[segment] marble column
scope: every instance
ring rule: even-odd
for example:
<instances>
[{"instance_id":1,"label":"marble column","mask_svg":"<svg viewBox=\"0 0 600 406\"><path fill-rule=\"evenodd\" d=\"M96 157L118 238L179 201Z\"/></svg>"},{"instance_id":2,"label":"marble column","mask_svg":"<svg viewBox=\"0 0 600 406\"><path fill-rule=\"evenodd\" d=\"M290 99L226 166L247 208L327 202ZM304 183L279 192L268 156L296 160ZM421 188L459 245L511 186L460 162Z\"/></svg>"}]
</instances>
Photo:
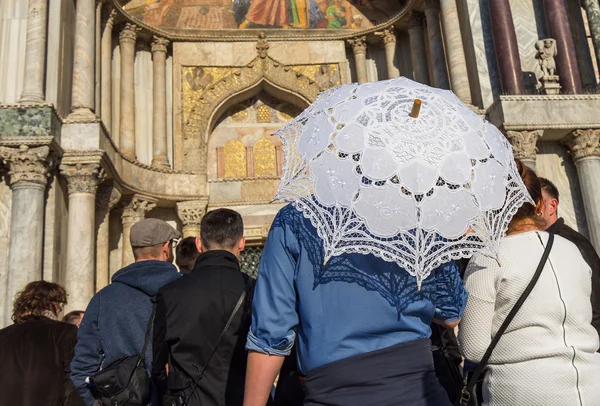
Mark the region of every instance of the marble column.
<instances>
[{"instance_id":1,"label":"marble column","mask_svg":"<svg viewBox=\"0 0 600 406\"><path fill-rule=\"evenodd\" d=\"M135 47L138 29L134 24L126 24L122 30L119 37L120 43L121 82L120 99L120 144L119 146L122 153L126 156L132 159L136 159L135 144L135 90L134 75Z\"/></svg>"},{"instance_id":2,"label":"marble column","mask_svg":"<svg viewBox=\"0 0 600 406\"><path fill-rule=\"evenodd\" d=\"M411 13L408 23L408 29L410 40L412 55L413 77L415 81L429 85L429 75L426 51L423 28L423 15L416 13Z\"/></svg>"},{"instance_id":3,"label":"marble column","mask_svg":"<svg viewBox=\"0 0 600 406\"><path fill-rule=\"evenodd\" d=\"M366 59L366 52L367 48L366 37L362 36L364 37L359 37L347 40L352 47L354 55L357 75L357 79L359 83L364 83L368 81Z\"/></svg>"},{"instance_id":4,"label":"marble column","mask_svg":"<svg viewBox=\"0 0 600 406\"><path fill-rule=\"evenodd\" d=\"M543 136L543 130L535 130L531 131L507 131L507 137L511 143L513 148L514 157L522 161L527 166L534 171L536 170L536 155L538 150L537 145L538 140Z\"/></svg>"},{"instance_id":5,"label":"marble column","mask_svg":"<svg viewBox=\"0 0 600 406\"><path fill-rule=\"evenodd\" d=\"M101 49L102 27L102 11L103 3L99 1L96 6L95 38L95 92L94 90L95 98L94 111L98 117L101 117Z\"/></svg>"},{"instance_id":6,"label":"marble column","mask_svg":"<svg viewBox=\"0 0 600 406\"><path fill-rule=\"evenodd\" d=\"M65 311L85 310L95 291L96 276L95 271L95 204L97 187L104 177L102 169L99 164L81 163L70 163L66 165L64 161L61 165L61 175L67 180L68 198L68 215L66 261L64 277L64 286L70 298Z\"/></svg>"},{"instance_id":7,"label":"marble column","mask_svg":"<svg viewBox=\"0 0 600 406\"><path fill-rule=\"evenodd\" d=\"M92 120L96 118L94 113L95 101L95 42L96 0L77 0L76 14L75 37L72 90L72 97L71 112L67 118L74 120Z\"/></svg>"},{"instance_id":8,"label":"marble column","mask_svg":"<svg viewBox=\"0 0 600 406\"><path fill-rule=\"evenodd\" d=\"M600 205L598 201L598 191L600 191L600 130L576 130L567 137L564 142L570 150L577 169L581 192L583 200L591 242L597 251L600 252Z\"/></svg>"},{"instance_id":9,"label":"marble column","mask_svg":"<svg viewBox=\"0 0 600 406\"><path fill-rule=\"evenodd\" d=\"M389 26L391 27L386 27L383 31L374 33L383 39L385 52L386 56L386 63L387 67L388 79L396 78L400 76L399 69L395 65L396 44L397 40L396 33L393 26Z\"/></svg>"},{"instance_id":10,"label":"marble column","mask_svg":"<svg viewBox=\"0 0 600 406\"><path fill-rule=\"evenodd\" d=\"M440 4L439 0L425 0L425 13L430 47L431 59L433 66L434 86L439 88L446 89L450 88L444 48L444 44L441 32L440 23Z\"/></svg>"},{"instance_id":11,"label":"marble column","mask_svg":"<svg viewBox=\"0 0 600 406\"><path fill-rule=\"evenodd\" d=\"M183 238L191 236L197 237L200 236L200 227L201 221L207 210L208 202L208 198L200 200L192 201L177 202L177 213L183 225Z\"/></svg>"},{"instance_id":12,"label":"marble column","mask_svg":"<svg viewBox=\"0 0 600 406\"><path fill-rule=\"evenodd\" d=\"M490 17L496 57L498 65L503 92L513 95L523 94L525 90L517 40L510 4L509 0L489 0Z\"/></svg>"},{"instance_id":13,"label":"marble column","mask_svg":"<svg viewBox=\"0 0 600 406\"><path fill-rule=\"evenodd\" d=\"M45 75L47 36L48 0L29 0L28 5L27 28L27 32L25 52L25 71L23 89L19 102L24 104L45 103Z\"/></svg>"},{"instance_id":14,"label":"marble column","mask_svg":"<svg viewBox=\"0 0 600 406\"><path fill-rule=\"evenodd\" d=\"M471 91L468 74L467 65L458 12L456 0L440 0L441 17L444 34L444 40L449 69L452 90L463 102L469 105L472 105Z\"/></svg>"},{"instance_id":15,"label":"marble column","mask_svg":"<svg viewBox=\"0 0 600 406\"><path fill-rule=\"evenodd\" d=\"M577 94L582 92L582 84L576 56L574 44L564 0L544 0L544 9L546 17L547 25L550 37L556 40L557 54L555 58L557 67L557 74L559 75L563 93L572 94Z\"/></svg>"},{"instance_id":16,"label":"marble column","mask_svg":"<svg viewBox=\"0 0 600 406\"><path fill-rule=\"evenodd\" d=\"M112 55L113 51L112 38L114 21L117 14L116 10L112 9L107 15L102 32L101 45L101 117L107 129L112 133Z\"/></svg>"},{"instance_id":17,"label":"marble column","mask_svg":"<svg viewBox=\"0 0 600 406\"><path fill-rule=\"evenodd\" d=\"M8 259L8 280L6 294L1 300L6 300L4 320L4 325L13 324L10 320L12 311L12 304L15 296L28 283L42 278L42 259L43 247L45 190L47 184L50 148L46 146L33 148L23 145L19 148L0 147L0 156L4 163L8 165L12 195L9 250Z\"/></svg>"},{"instance_id":18,"label":"marble column","mask_svg":"<svg viewBox=\"0 0 600 406\"><path fill-rule=\"evenodd\" d=\"M99 187L96 198L96 227L97 231L96 244L96 292L105 286L110 283L109 259L110 253L109 238L110 216L110 210L121 200L121 193L117 187L113 184L104 184Z\"/></svg>"},{"instance_id":19,"label":"marble column","mask_svg":"<svg viewBox=\"0 0 600 406\"><path fill-rule=\"evenodd\" d=\"M151 47L153 62L153 153L152 166L170 169L169 161L167 155L167 101L166 93L167 89L166 82L166 65L167 49L169 41L160 37L155 37Z\"/></svg>"},{"instance_id":20,"label":"marble column","mask_svg":"<svg viewBox=\"0 0 600 406\"><path fill-rule=\"evenodd\" d=\"M134 262L133 252L130 241L130 235L131 227L136 223L144 219L147 212L153 209L156 205L155 203L144 197L134 196L128 205L123 209L122 220L123 229L122 234L123 241L122 246L122 268Z\"/></svg>"},{"instance_id":21,"label":"marble column","mask_svg":"<svg viewBox=\"0 0 600 406\"><path fill-rule=\"evenodd\" d=\"M583 0L582 2L586 12L593 45L594 47L597 64L600 68L600 4L599 0Z\"/></svg>"}]
</instances>

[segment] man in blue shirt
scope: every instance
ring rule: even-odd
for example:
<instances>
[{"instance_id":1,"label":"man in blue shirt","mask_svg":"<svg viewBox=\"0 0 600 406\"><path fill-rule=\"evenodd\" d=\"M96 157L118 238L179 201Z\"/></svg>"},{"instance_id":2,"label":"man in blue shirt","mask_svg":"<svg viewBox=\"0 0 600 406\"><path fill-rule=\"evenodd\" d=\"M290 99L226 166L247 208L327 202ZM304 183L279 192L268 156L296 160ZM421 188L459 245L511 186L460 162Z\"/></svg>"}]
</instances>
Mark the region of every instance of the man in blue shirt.
<instances>
[{"instance_id":1,"label":"man in blue shirt","mask_svg":"<svg viewBox=\"0 0 600 406\"><path fill-rule=\"evenodd\" d=\"M291 204L277 213L262 255L253 305L252 325L246 347L250 351L246 384L245 406L264 406L275 378L285 357L297 340L298 364L303 375L307 398L305 405L322 404L353 406L369 404L385 405L450 405L446 395L435 377L429 339L431 332L429 325L433 321L450 328L457 325L466 303L467 295L455 265L451 263L438 268L423 282L420 291L415 279L397 265L371 255L347 254L331 258L325 266L323 244L314 226Z\"/></svg>"}]
</instances>

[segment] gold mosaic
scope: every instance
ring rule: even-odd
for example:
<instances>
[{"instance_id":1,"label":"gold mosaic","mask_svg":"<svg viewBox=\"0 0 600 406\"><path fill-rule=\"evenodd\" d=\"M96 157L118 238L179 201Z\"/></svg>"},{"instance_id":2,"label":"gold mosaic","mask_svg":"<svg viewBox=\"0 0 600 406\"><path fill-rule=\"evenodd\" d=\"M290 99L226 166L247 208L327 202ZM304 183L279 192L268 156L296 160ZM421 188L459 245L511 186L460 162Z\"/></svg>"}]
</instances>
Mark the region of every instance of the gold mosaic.
<instances>
[{"instance_id":1,"label":"gold mosaic","mask_svg":"<svg viewBox=\"0 0 600 406\"><path fill-rule=\"evenodd\" d=\"M243 143L238 140L231 140L224 145L224 178L243 178L247 176L246 163L246 149Z\"/></svg>"},{"instance_id":2,"label":"gold mosaic","mask_svg":"<svg viewBox=\"0 0 600 406\"><path fill-rule=\"evenodd\" d=\"M253 149L255 170L255 177L271 177L276 176L276 154L274 145L266 138L262 138L254 145Z\"/></svg>"},{"instance_id":3,"label":"gold mosaic","mask_svg":"<svg viewBox=\"0 0 600 406\"><path fill-rule=\"evenodd\" d=\"M260 123L270 123L271 121L271 109L269 106L265 105L260 105L257 110L257 121Z\"/></svg>"}]
</instances>

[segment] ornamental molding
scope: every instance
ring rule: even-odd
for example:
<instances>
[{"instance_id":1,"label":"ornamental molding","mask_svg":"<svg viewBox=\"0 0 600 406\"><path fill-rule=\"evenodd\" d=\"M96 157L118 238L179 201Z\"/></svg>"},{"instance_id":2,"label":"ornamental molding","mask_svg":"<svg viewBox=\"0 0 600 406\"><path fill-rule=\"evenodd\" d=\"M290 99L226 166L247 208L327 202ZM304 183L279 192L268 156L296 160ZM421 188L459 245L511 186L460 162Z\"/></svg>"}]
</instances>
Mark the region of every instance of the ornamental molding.
<instances>
[{"instance_id":1,"label":"ornamental molding","mask_svg":"<svg viewBox=\"0 0 600 406\"><path fill-rule=\"evenodd\" d=\"M148 212L156 207L156 200L151 198L140 196L135 195L123 208L122 219L123 224L136 223L144 219L147 212Z\"/></svg>"},{"instance_id":2,"label":"ornamental molding","mask_svg":"<svg viewBox=\"0 0 600 406\"><path fill-rule=\"evenodd\" d=\"M600 94L586 94L570 95L564 94L566 95L503 95L499 96L499 101L560 101L583 100L600 100Z\"/></svg>"},{"instance_id":3,"label":"ornamental molding","mask_svg":"<svg viewBox=\"0 0 600 406\"><path fill-rule=\"evenodd\" d=\"M10 176L10 185L11 187L20 182L29 182L38 184L45 187L50 173L57 159L51 155L49 146L44 146L32 148L24 144L16 148L0 146L0 157L8 166L8 172Z\"/></svg>"},{"instance_id":4,"label":"ornamental molding","mask_svg":"<svg viewBox=\"0 0 600 406\"><path fill-rule=\"evenodd\" d=\"M69 195L76 193L83 193L95 195L99 184L105 179L106 175L102 167L98 164L83 163L69 164L62 163L60 167L61 175L66 179L68 192Z\"/></svg>"},{"instance_id":5,"label":"ornamental molding","mask_svg":"<svg viewBox=\"0 0 600 406\"><path fill-rule=\"evenodd\" d=\"M176 205L177 210L177 214L182 223L184 227L195 226L199 227L202 219L206 213L209 200L207 196L206 198L194 201L188 201L178 202Z\"/></svg>"},{"instance_id":6,"label":"ornamental molding","mask_svg":"<svg viewBox=\"0 0 600 406\"><path fill-rule=\"evenodd\" d=\"M537 146L537 142L543 135L543 130L534 130L532 131L507 131L507 137L512 145L514 156L516 159L523 160L535 160L538 149Z\"/></svg>"},{"instance_id":7,"label":"ornamental molding","mask_svg":"<svg viewBox=\"0 0 600 406\"><path fill-rule=\"evenodd\" d=\"M595 156L600 156L600 130L592 129L588 129L584 130L576 130L566 137L561 143L568 147L572 156L575 161L585 158Z\"/></svg>"}]
</instances>

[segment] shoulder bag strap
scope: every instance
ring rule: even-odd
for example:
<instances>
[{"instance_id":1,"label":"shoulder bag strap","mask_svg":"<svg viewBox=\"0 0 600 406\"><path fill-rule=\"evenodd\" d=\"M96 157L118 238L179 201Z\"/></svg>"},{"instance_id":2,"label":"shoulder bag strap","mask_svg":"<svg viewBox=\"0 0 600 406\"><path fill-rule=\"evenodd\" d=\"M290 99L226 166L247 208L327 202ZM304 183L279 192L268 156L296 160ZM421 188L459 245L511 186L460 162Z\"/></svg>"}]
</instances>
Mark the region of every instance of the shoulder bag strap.
<instances>
[{"instance_id":1,"label":"shoulder bag strap","mask_svg":"<svg viewBox=\"0 0 600 406\"><path fill-rule=\"evenodd\" d=\"M500 327L491 342L482 359L476 368L472 376L467 385L467 389L469 393L472 393L474 387L487 364L493 351L501 337L533 289L539 278L549 256L554 240L554 235L549 233L549 239L535 273L528 285L513 307ZM540 237L540 242L543 244Z\"/></svg>"},{"instance_id":2,"label":"shoulder bag strap","mask_svg":"<svg viewBox=\"0 0 600 406\"><path fill-rule=\"evenodd\" d=\"M145 361L145 356L148 343L150 335L152 328L152 326L156 311L156 303L153 299L152 302L152 309L151 314L148 320L147 327L145 334L144 343L141 352L140 356L141 360Z\"/></svg>"}]
</instances>

